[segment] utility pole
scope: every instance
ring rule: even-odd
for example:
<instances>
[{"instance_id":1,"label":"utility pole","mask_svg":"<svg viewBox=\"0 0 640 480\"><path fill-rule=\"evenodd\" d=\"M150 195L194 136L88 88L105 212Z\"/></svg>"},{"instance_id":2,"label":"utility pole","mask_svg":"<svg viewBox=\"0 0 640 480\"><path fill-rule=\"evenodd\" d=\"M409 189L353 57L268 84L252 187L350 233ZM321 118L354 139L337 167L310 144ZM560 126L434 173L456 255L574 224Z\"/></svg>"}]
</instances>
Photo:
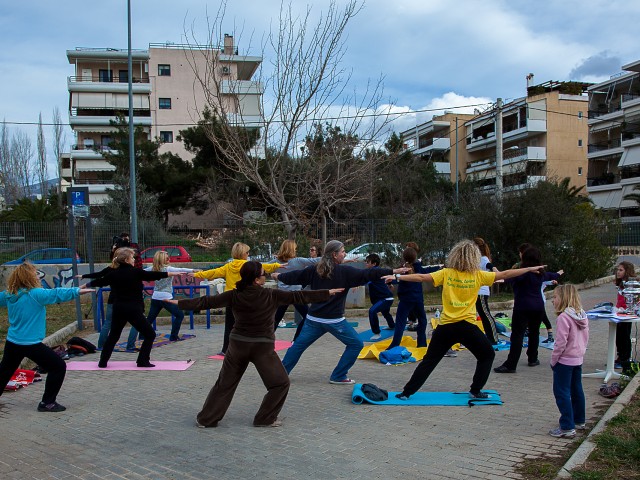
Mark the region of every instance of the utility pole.
<instances>
[{"instance_id":1,"label":"utility pole","mask_svg":"<svg viewBox=\"0 0 640 480\"><path fill-rule=\"evenodd\" d=\"M496 154L496 198L499 204L502 204L503 192L503 144L502 109L503 103L502 98L498 98L496 106L497 109L495 122Z\"/></svg>"},{"instance_id":2,"label":"utility pole","mask_svg":"<svg viewBox=\"0 0 640 480\"><path fill-rule=\"evenodd\" d=\"M455 190L456 194L455 197L456 201L456 205L458 205L459 194L458 167L458 116L455 119L455 176L456 174L455 181Z\"/></svg>"},{"instance_id":3,"label":"utility pole","mask_svg":"<svg viewBox=\"0 0 640 480\"><path fill-rule=\"evenodd\" d=\"M129 125L129 156L130 178L130 234L132 243L138 243L137 212L136 189L135 149L134 138L134 123L133 104L132 81L132 70L131 27L131 0L127 0L128 14L128 100L129 106L128 111Z\"/></svg>"}]
</instances>

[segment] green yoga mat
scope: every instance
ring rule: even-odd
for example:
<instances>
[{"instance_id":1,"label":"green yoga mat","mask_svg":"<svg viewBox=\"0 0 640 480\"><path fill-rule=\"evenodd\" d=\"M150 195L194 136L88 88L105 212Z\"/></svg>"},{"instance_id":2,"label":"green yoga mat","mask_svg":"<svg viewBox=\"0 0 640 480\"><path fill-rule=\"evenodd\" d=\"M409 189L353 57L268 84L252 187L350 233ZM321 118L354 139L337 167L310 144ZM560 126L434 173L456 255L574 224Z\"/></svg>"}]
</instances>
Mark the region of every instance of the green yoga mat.
<instances>
[{"instance_id":1,"label":"green yoga mat","mask_svg":"<svg viewBox=\"0 0 640 480\"><path fill-rule=\"evenodd\" d=\"M406 400L399 400L395 395L400 392L389 392L389 398L384 401L375 401L367 399L362 390L362 384L355 384L352 393L352 402L355 404L390 405L401 406L467 406L469 407L477 405L501 405L504 403L501 399L500 394L494 390L482 390L490 395L488 399L481 399L471 398L468 392L417 392Z\"/></svg>"}]
</instances>

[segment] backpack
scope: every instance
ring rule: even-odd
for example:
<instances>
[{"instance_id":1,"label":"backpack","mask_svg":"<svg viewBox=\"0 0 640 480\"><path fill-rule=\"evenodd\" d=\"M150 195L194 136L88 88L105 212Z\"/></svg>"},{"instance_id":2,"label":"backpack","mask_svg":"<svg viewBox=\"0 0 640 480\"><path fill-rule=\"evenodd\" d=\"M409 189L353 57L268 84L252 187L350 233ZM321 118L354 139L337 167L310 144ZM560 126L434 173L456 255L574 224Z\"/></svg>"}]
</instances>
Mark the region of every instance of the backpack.
<instances>
[{"instance_id":1,"label":"backpack","mask_svg":"<svg viewBox=\"0 0 640 480\"><path fill-rule=\"evenodd\" d=\"M82 338L78 337L71 337L67 342L67 353L72 354L77 354L81 353L85 354L90 353L95 353L97 347L90 342Z\"/></svg>"}]
</instances>

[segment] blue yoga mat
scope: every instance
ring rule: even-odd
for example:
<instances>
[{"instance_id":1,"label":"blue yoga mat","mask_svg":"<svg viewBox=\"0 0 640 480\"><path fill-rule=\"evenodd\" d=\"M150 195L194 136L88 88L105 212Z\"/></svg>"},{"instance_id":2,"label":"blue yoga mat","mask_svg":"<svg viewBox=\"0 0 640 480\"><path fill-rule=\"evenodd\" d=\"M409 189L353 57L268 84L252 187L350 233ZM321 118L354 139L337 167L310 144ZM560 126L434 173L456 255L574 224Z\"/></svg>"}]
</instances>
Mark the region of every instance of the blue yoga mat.
<instances>
[{"instance_id":1,"label":"blue yoga mat","mask_svg":"<svg viewBox=\"0 0 640 480\"><path fill-rule=\"evenodd\" d=\"M502 405L503 403L498 392L494 390L482 390L490 395L488 399L479 399L471 398L468 392L417 392L406 400L401 400L395 397L398 392L389 392L389 398L384 401L373 401L366 398L362 391L362 384L355 384L352 393L352 402L355 404L392 405L409 406L461 406L488 405Z\"/></svg>"},{"instance_id":2,"label":"blue yoga mat","mask_svg":"<svg viewBox=\"0 0 640 480\"><path fill-rule=\"evenodd\" d=\"M510 342L502 340L500 340L497 345L492 345L494 351L498 351L509 350L510 348Z\"/></svg>"},{"instance_id":3,"label":"blue yoga mat","mask_svg":"<svg viewBox=\"0 0 640 480\"><path fill-rule=\"evenodd\" d=\"M380 338L375 340L371 340L371 338L374 334L371 329L358 333L358 337L364 342L378 342L384 340L388 338L393 337L395 331L391 329L381 328Z\"/></svg>"}]
</instances>

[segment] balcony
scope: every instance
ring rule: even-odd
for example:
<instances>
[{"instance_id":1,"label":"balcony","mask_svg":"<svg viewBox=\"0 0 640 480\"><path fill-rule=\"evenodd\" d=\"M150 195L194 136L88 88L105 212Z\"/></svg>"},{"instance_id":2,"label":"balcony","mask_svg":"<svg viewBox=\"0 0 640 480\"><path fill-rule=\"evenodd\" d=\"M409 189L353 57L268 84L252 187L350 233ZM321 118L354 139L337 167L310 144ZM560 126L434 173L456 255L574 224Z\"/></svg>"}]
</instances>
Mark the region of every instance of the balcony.
<instances>
[{"instance_id":1,"label":"balcony","mask_svg":"<svg viewBox=\"0 0 640 480\"><path fill-rule=\"evenodd\" d=\"M503 154L503 168L508 167L512 170L515 169L515 165L524 162L546 162L546 147L535 147L529 146L512 150L506 150ZM466 173L468 174L496 168L496 157L493 156L482 160L470 162L467 167Z\"/></svg>"},{"instance_id":2,"label":"balcony","mask_svg":"<svg viewBox=\"0 0 640 480\"><path fill-rule=\"evenodd\" d=\"M231 80L224 80L220 82L220 94L239 95L261 95L265 92L262 83L257 81Z\"/></svg>"},{"instance_id":3,"label":"balcony","mask_svg":"<svg viewBox=\"0 0 640 480\"><path fill-rule=\"evenodd\" d=\"M92 76L68 76L67 87L69 92L101 92L128 93L128 79L122 82L116 77L103 77L90 75ZM151 83L147 75L140 77L133 76L132 92L136 94L149 94L151 91Z\"/></svg>"},{"instance_id":4,"label":"balcony","mask_svg":"<svg viewBox=\"0 0 640 480\"><path fill-rule=\"evenodd\" d=\"M421 155L428 152L433 151L445 151L450 149L451 144L450 137L444 138L430 138L420 142L419 148L412 150L413 155Z\"/></svg>"},{"instance_id":5,"label":"balcony","mask_svg":"<svg viewBox=\"0 0 640 480\"><path fill-rule=\"evenodd\" d=\"M622 139L621 146L624 148L631 148L629 147L640 145L640 132L624 132L622 135Z\"/></svg>"},{"instance_id":6,"label":"balcony","mask_svg":"<svg viewBox=\"0 0 640 480\"><path fill-rule=\"evenodd\" d=\"M621 108L625 109L640 105L640 94L622 94L621 97Z\"/></svg>"},{"instance_id":7,"label":"balcony","mask_svg":"<svg viewBox=\"0 0 640 480\"><path fill-rule=\"evenodd\" d=\"M613 138L606 142L590 144L588 146L588 159L618 154L622 154L622 143L620 138Z\"/></svg>"}]
</instances>

